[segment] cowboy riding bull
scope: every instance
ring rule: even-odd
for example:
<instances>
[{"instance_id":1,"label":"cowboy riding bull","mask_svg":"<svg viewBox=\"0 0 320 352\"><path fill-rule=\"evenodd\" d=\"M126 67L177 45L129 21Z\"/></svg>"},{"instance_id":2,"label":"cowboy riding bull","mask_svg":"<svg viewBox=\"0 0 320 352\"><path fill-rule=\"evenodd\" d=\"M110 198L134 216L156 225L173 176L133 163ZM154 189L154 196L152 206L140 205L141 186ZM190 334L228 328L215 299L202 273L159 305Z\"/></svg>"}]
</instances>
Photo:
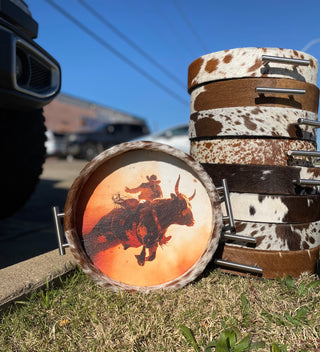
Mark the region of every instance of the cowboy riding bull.
<instances>
[{"instance_id":1,"label":"cowboy riding bull","mask_svg":"<svg viewBox=\"0 0 320 352\"><path fill-rule=\"evenodd\" d=\"M180 174L175 185L175 193L171 193L171 198L157 198L150 201L140 202L136 199L125 199L113 197L113 201L120 206L115 208L101 218L91 231L83 236L84 245L86 253L91 257L102 251L121 244L125 250L130 247L138 248L142 246L142 250L140 254L136 256L138 264L143 266L146 261L151 261L155 259L157 247L166 244L171 238L171 236L165 236L167 230L170 225L174 224L190 226L194 226L194 220L190 201L195 197L196 189L190 198L179 192ZM149 252L149 256L146 257L146 248Z\"/></svg>"}]
</instances>

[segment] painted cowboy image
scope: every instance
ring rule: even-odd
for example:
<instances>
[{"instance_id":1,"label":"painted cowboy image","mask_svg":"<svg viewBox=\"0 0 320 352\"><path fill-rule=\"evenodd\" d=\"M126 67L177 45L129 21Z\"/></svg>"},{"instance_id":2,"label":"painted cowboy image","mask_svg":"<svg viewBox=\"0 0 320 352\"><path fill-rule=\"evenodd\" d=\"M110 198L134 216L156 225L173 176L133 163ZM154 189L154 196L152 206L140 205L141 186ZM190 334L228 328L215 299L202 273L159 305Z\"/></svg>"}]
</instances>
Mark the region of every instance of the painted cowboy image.
<instances>
[{"instance_id":1,"label":"painted cowboy image","mask_svg":"<svg viewBox=\"0 0 320 352\"><path fill-rule=\"evenodd\" d=\"M139 187L131 188L125 187L125 191L128 193L139 193L138 199L132 198L127 199L123 198L119 195L112 197L114 203L120 205L126 212L122 220L120 221L123 227L122 229L118 229L120 239L128 239L124 229L125 225L132 222L136 226L136 230L140 237L145 237L149 233L158 233L161 229L156 215L149 207L150 202L157 198L162 198L162 190L159 184L161 181L157 179L156 175L149 176L146 176L148 182L141 183ZM150 218L148 228L140 222L142 218Z\"/></svg>"},{"instance_id":2,"label":"painted cowboy image","mask_svg":"<svg viewBox=\"0 0 320 352\"><path fill-rule=\"evenodd\" d=\"M156 198L161 198L163 197L162 190L160 186L161 181L157 179L157 175L151 175L150 177L146 176L148 182L141 183L138 187L134 188L130 188L126 187L125 190L128 193L136 193L141 192L138 196L139 201L151 201Z\"/></svg>"},{"instance_id":3,"label":"painted cowboy image","mask_svg":"<svg viewBox=\"0 0 320 352\"><path fill-rule=\"evenodd\" d=\"M131 247L136 248L142 247L140 254L135 255L138 265L143 266L146 261L153 261L156 257L157 248L166 244L170 241L171 235L166 236L167 231L170 226L174 224L188 226L193 226L195 222L192 211L191 200L196 196L196 188L192 196L188 197L179 191L180 175L178 177L174 189L174 193L171 193L170 198L163 198L161 189L155 175L148 177L148 187L138 187L133 189L136 193L141 192L139 196L141 200L135 199L127 199L121 198L120 194L112 197L113 202L121 207L115 207L101 218L90 232L84 236L87 245L85 250L89 256L93 256L100 252L121 244L125 250ZM157 191L150 192L150 184L154 186ZM148 192L142 192L148 189ZM162 197L155 197L158 195Z\"/></svg>"}]
</instances>

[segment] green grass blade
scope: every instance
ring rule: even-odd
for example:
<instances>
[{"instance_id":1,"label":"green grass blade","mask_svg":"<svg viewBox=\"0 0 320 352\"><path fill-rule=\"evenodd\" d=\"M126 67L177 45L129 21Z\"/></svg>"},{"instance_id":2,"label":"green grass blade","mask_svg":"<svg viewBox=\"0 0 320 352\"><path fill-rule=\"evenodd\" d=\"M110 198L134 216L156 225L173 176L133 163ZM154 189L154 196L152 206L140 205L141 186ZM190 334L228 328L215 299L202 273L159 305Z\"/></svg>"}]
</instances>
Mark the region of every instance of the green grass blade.
<instances>
[{"instance_id":1,"label":"green grass blade","mask_svg":"<svg viewBox=\"0 0 320 352\"><path fill-rule=\"evenodd\" d=\"M206 345L204 349L204 352L212 352L212 349L216 347L217 345L217 340L213 340L213 341Z\"/></svg>"},{"instance_id":2,"label":"green grass blade","mask_svg":"<svg viewBox=\"0 0 320 352\"><path fill-rule=\"evenodd\" d=\"M256 342L252 342L250 345L250 349L252 350L256 350L265 348L265 344L266 345L264 341L260 341Z\"/></svg>"},{"instance_id":3,"label":"green grass blade","mask_svg":"<svg viewBox=\"0 0 320 352\"><path fill-rule=\"evenodd\" d=\"M317 281L314 281L306 285L306 288L307 290L316 288L317 287L320 285L320 280L315 280Z\"/></svg>"},{"instance_id":4,"label":"green grass blade","mask_svg":"<svg viewBox=\"0 0 320 352\"><path fill-rule=\"evenodd\" d=\"M271 348L270 346L270 351L273 352L287 352L287 347L284 345L279 345L275 343L272 343Z\"/></svg>"},{"instance_id":5,"label":"green grass blade","mask_svg":"<svg viewBox=\"0 0 320 352\"><path fill-rule=\"evenodd\" d=\"M216 351L217 352L228 352L233 351L233 347L235 346L237 340L237 336L235 331L232 329L225 329L221 334L217 342Z\"/></svg>"},{"instance_id":6,"label":"green grass blade","mask_svg":"<svg viewBox=\"0 0 320 352\"><path fill-rule=\"evenodd\" d=\"M200 351L198 345L194 336L193 333L190 328L189 328L184 325L180 325L180 329L183 335L186 339L189 344L193 347L196 352Z\"/></svg>"},{"instance_id":7,"label":"green grass blade","mask_svg":"<svg viewBox=\"0 0 320 352\"><path fill-rule=\"evenodd\" d=\"M241 299L242 307L242 315L243 319L242 324L244 327L248 327L250 325L250 321L249 314L250 316L249 302L246 297L244 293L242 293L240 299Z\"/></svg>"},{"instance_id":8,"label":"green grass blade","mask_svg":"<svg viewBox=\"0 0 320 352\"><path fill-rule=\"evenodd\" d=\"M272 352L281 352L281 351L277 344L273 343L272 344L270 350Z\"/></svg>"},{"instance_id":9,"label":"green grass blade","mask_svg":"<svg viewBox=\"0 0 320 352\"><path fill-rule=\"evenodd\" d=\"M293 289L295 287L295 283L292 277L291 276L287 276L285 279L285 284L288 289Z\"/></svg>"},{"instance_id":10,"label":"green grass blade","mask_svg":"<svg viewBox=\"0 0 320 352\"><path fill-rule=\"evenodd\" d=\"M234 348L233 352L240 352L247 351L249 350L250 342L250 336L248 333L243 339L238 342Z\"/></svg>"}]
</instances>

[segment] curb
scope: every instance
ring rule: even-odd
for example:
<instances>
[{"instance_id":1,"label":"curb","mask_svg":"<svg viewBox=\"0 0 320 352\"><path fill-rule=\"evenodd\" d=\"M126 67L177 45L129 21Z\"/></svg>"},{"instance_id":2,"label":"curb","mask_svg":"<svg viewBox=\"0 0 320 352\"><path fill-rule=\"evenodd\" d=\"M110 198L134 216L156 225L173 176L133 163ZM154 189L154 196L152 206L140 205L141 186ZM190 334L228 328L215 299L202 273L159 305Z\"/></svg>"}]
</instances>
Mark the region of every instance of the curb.
<instances>
[{"instance_id":1,"label":"curb","mask_svg":"<svg viewBox=\"0 0 320 352\"><path fill-rule=\"evenodd\" d=\"M6 306L20 298L29 294L33 291L66 274L75 268L76 262L69 249L66 249L66 254L62 256L59 255L58 249L57 249L30 259L5 268L0 270L0 310L4 309Z\"/></svg>"}]
</instances>

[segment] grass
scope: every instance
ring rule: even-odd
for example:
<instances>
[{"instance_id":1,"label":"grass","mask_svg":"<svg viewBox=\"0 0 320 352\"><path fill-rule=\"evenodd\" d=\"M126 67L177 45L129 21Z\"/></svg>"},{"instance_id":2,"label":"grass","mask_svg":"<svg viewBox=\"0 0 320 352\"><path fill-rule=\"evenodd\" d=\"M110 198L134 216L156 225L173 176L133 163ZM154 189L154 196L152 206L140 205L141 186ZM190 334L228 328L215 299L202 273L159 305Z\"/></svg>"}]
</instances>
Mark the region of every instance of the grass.
<instances>
[{"instance_id":1,"label":"grass","mask_svg":"<svg viewBox=\"0 0 320 352\"><path fill-rule=\"evenodd\" d=\"M24 301L16 302L7 310L2 312L0 330L0 351L133 351L137 352L169 351L249 351L253 350L266 351L320 351L320 281L317 276L303 275L295 281L289 277L277 280L269 280L228 275L218 270L208 270L194 282L178 290L157 291L149 294L134 292L112 292L98 286L80 270L76 269L57 285L48 284L46 288L37 291Z\"/></svg>"}]
</instances>

